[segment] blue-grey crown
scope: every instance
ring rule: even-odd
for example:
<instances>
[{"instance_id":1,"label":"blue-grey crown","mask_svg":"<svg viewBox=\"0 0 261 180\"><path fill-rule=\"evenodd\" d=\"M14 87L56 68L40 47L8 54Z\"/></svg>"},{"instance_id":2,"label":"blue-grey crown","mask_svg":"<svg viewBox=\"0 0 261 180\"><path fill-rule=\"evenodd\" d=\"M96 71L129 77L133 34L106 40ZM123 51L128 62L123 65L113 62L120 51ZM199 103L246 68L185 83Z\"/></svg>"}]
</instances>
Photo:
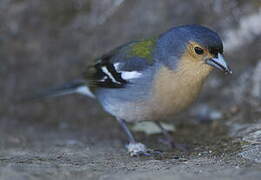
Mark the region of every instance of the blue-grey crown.
<instances>
[{"instance_id":1,"label":"blue-grey crown","mask_svg":"<svg viewBox=\"0 0 261 180\"><path fill-rule=\"evenodd\" d=\"M219 53L223 53L223 44L221 39L217 33L213 31L206 27L199 25L183 25L185 26L180 26L172 28L168 31L162 34L159 38L157 42L157 44L154 55L154 58L164 62L170 65L175 66L175 63L179 57L183 54L188 42L192 41L196 42L205 47L208 48L211 53L215 54Z\"/></svg>"}]
</instances>

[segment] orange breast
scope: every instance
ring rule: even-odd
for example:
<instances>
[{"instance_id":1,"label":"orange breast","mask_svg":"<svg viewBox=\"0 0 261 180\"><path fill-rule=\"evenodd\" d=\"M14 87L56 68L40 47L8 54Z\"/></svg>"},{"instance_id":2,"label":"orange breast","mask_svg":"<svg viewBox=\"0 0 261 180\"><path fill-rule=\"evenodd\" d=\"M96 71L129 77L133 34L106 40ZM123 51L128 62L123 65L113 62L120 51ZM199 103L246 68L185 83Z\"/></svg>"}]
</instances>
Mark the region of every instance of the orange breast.
<instances>
[{"instance_id":1,"label":"orange breast","mask_svg":"<svg viewBox=\"0 0 261 180\"><path fill-rule=\"evenodd\" d=\"M193 103L200 91L202 87L204 81L211 70L209 66L197 63L193 64L194 63L187 63L183 64L180 64L176 72L164 67L161 68L156 76L154 89L152 95L152 99L149 106L153 109L154 117L157 118L162 118L175 115L177 113L183 110Z\"/></svg>"}]
</instances>

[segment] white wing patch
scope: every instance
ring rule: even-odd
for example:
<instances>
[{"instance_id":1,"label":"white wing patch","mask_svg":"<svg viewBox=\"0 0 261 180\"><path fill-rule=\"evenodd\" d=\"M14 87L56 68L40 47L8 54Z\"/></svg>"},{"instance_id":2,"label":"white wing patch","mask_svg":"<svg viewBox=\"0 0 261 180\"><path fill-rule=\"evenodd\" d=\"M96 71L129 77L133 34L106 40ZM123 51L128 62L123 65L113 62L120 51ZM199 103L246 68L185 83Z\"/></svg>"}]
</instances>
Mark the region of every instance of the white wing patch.
<instances>
[{"instance_id":1,"label":"white wing patch","mask_svg":"<svg viewBox=\"0 0 261 180\"><path fill-rule=\"evenodd\" d=\"M138 78L143 74L137 71L122 71L121 73L121 77L126 80L128 80Z\"/></svg>"},{"instance_id":2,"label":"white wing patch","mask_svg":"<svg viewBox=\"0 0 261 180\"><path fill-rule=\"evenodd\" d=\"M119 70L120 63L117 63L113 64L113 65L116 71L120 71Z\"/></svg>"},{"instance_id":3,"label":"white wing patch","mask_svg":"<svg viewBox=\"0 0 261 180\"><path fill-rule=\"evenodd\" d=\"M105 82L107 80L107 76L105 76L101 79L97 81L101 82Z\"/></svg>"},{"instance_id":4,"label":"white wing patch","mask_svg":"<svg viewBox=\"0 0 261 180\"><path fill-rule=\"evenodd\" d=\"M104 73L109 76L109 77L112 81L113 82L119 84L121 83L117 81L112 74L108 71L107 67L104 66L101 68Z\"/></svg>"},{"instance_id":5,"label":"white wing patch","mask_svg":"<svg viewBox=\"0 0 261 180\"><path fill-rule=\"evenodd\" d=\"M114 66L115 70L120 73L121 73L121 75L122 79L127 80L138 78L142 76L142 73L141 73L137 71L120 71L119 68L120 67L120 63L115 63Z\"/></svg>"},{"instance_id":6,"label":"white wing patch","mask_svg":"<svg viewBox=\"0 0 261 180\"><path fill-rule=\"evenodd\" d=\"M76 92L83 95L86 95L92 98L95 98L95 96L90 90L87 86L79 86L81 87L77 88Z\"/></svg>"}]
</instances>

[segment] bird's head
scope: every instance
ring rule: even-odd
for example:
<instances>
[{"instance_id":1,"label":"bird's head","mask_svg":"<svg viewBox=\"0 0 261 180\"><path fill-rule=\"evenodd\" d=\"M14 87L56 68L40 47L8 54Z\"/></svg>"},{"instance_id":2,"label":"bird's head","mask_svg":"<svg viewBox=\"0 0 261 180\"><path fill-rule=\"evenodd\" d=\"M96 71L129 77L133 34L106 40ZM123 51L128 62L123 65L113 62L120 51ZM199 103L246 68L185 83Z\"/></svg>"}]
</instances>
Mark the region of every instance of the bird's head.
<instances>
[{"instance_id":1,"label":"bird's head","mask_svg":"<svg viewBox=\"0 0 261 180\"><path fill-rule=\"evenodd\" d=\"M232 72L230 68L227 64L224 58L223 53L223 44L221 39L217 33L213 31L208 28L198 25L187 25L183 26L179 26L171 29L167 32L161 35L159 38L156 49L155 58L161 60L169 67L174 70L180 69L180 67L187 71L196 72L204 71L206 76L213 68L215 68L222 71L226 74L231 74Z\"/></svg>"}]
</instances>

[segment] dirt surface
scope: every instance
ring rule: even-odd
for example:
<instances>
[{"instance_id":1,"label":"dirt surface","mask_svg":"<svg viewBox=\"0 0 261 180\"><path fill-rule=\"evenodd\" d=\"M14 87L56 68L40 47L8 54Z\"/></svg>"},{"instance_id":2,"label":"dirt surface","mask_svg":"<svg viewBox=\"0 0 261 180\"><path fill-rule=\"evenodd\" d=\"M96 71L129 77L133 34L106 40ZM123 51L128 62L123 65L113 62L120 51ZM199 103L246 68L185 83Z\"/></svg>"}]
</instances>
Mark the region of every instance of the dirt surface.
<instances>
[{"instance_id":1,"label":"dirt surface","mask_svg":"<svg viewBox=\"0 0 261 180\"><path fill-rule=\"evenodd\" d=\"M247 160L240 155L243 151L243 142L237 138L230 138L227 133L227 128L219 124L198 125L194 124L180 125L173 135L177 138L177 142L182 142L187 144L187 151L172 150L156 141L162 135L155 135L148 137L141 133L137 134L139 139L146 143L149 147L156 148L163 151L161 155L149 157L130 157L124 147L125 140L117 126L111 127L112 131L104 131L105 127L97 126L95 133L93 129L71 128L64 127L56 128L40 125L13 124L9 122L2 122L0 132L1 139L0 160L0 178L5 179L111 179L180 179L259 179L261 176L261 165L251 160Z\"/></svg>"}]
</instances>

